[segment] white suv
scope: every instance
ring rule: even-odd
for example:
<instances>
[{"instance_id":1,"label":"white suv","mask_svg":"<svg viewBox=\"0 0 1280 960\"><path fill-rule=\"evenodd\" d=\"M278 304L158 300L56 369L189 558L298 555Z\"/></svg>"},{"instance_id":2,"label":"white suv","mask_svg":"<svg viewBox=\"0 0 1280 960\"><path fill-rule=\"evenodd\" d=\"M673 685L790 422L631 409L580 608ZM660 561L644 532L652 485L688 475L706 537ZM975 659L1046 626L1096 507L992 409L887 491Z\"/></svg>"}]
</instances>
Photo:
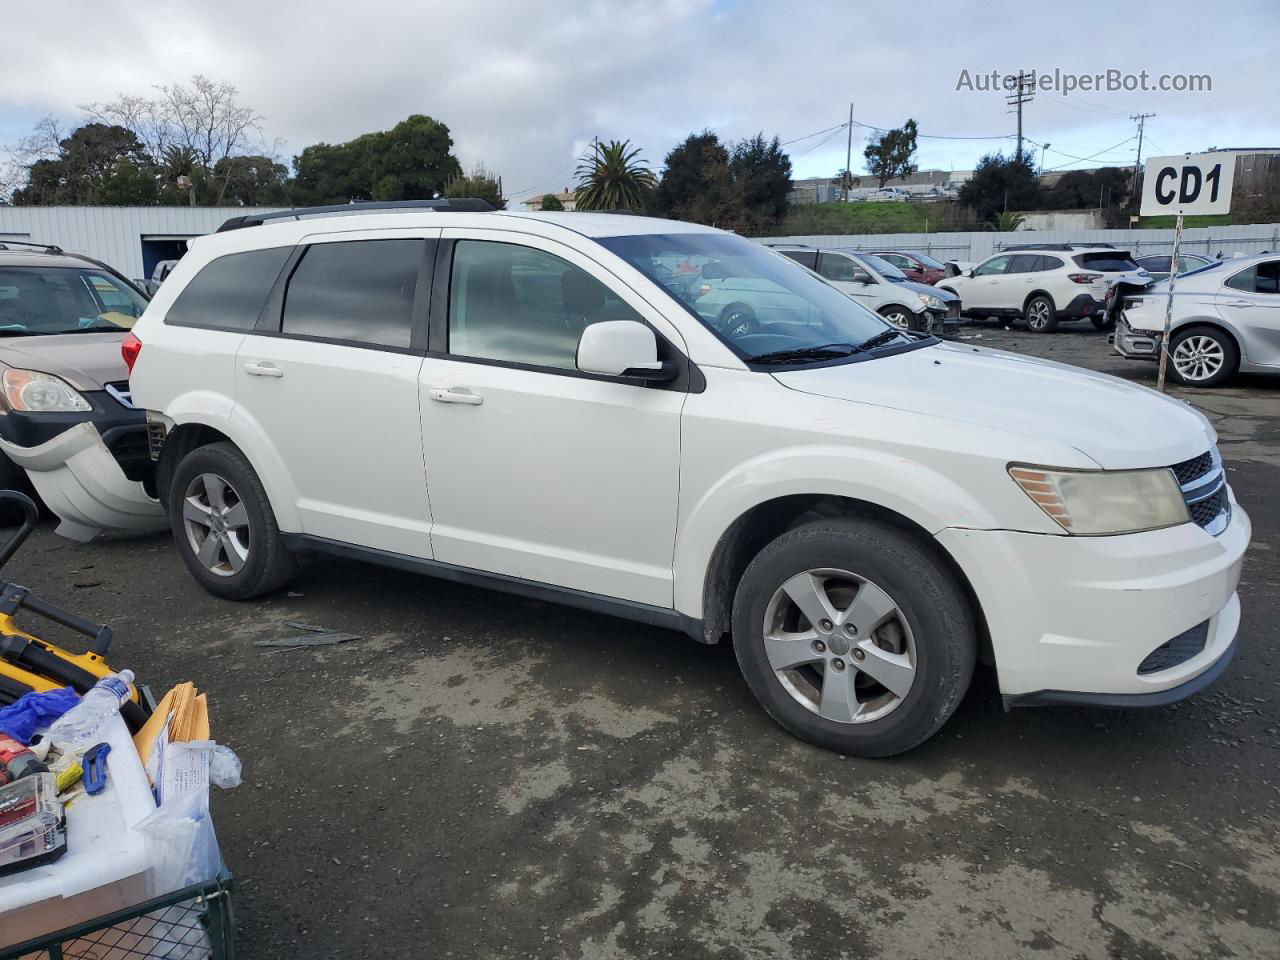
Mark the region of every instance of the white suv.
<instances>
[{"instance_id":1,"label":"white suv","mask_svg":"<svg viewBox=\"0 0 1280 960\"><path fill-rule=\"evenodd\" d=\"M1036 246L1013 246L954 277L939 282L938 286L961 296L966 317L1024 317L1030 331L1038 333L1053 331L1061 321L1089 319L1098 330L1108 326L1107 291L1118 282L1141 288L1151 282L1148 272L1139 267L1126 252L1105 246L1072 244L1044 244Z\"/></svg>"},{"instance_id":2,"label":"white suv","mask_svg":"<svg viewBox=\"0 0 1280 960\"><path fill-rule=\"evenodd\" d=\"M148 409L159 487L179 552L197 580L219 597L248 598L279 588L293 575L298 552L332 552L673 627L709 644L730 636L746 680L767 711L795 735L836 750L877 757L906 750L933 734L957 707L979 659L993 665L1007 703L1165 704L1205 686L1227 666L1241 616L1236 588L1251 526L1227 486L1209 422L1188 405L1109 377L897 330L811 273L757 243L698 225L620 215L464 212L447 200L436 207L259 223L194 240L126 343L135 402ZM750 304L759 322L743 330L717 327L696 308L700 272L784 288L806 308L775 311L771 292Z\"/></svg>"}]
</instances>

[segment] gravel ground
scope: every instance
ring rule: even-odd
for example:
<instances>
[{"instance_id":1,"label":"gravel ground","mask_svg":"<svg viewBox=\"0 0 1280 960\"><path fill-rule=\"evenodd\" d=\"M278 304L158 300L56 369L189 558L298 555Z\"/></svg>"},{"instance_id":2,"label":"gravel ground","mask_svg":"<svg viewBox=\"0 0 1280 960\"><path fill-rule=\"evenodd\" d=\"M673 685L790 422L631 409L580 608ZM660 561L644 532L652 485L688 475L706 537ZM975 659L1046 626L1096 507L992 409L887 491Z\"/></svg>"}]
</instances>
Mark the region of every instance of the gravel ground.
<instances>
[{"instance_id":1,"label":"gravel ground","mask_svg":"<svg viewBox=\"0 0 1280 960\"><path fill-rule=\"evenodd\" d=\"M1217 390L1181 393L1215 420L1233 486L1256 524L1241 587L1245 615L1238 657L1214 688L1174 707L1137 712L1066 708L1003 712L991 676L981 672L953 721L925 747L891 761L848 760L790 739L754 705L727 647L705 648L671 632L337 559L318 560L287 594L247 605L218 601L198 589L162 537L74 545L42 529L7 572L49 598L117 627L113 661L132 666L158 690L189 677L210 694L216 735L242 754L247 783L214 799L224 856L238 878L239 957L866 958L1171 958L1280 956L1280 857L1276 625L1280 618L1280 380L1248 379ZM1027 352L1154 384L1155 370L1108 354L1103 334L1066 327L1051 336L970 324L961 335L981 345ZM365 639L332 647L268 653L252 641L285 633L289 619L360 633Z\"/></svg>"}]
</instances>

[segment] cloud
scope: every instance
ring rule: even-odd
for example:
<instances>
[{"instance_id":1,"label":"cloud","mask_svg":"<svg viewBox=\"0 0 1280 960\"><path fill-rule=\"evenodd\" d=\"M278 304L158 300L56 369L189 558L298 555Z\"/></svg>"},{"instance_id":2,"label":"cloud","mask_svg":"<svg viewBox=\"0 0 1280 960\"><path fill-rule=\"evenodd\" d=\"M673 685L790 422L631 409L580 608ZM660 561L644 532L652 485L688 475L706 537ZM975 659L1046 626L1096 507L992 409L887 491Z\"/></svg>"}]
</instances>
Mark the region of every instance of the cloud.
<instances>
[{"instance_id":1,"label":"cloud","mask_svg":"<svg viewBox=\"0 0 1280 960\"><path fill-rule=\"evenodd\" d=\"M188 78L195 71L231 81L263 116L267 143L282 137L286 157L317 141L335 142L391 125L412 112L426 113L448 124L465 165L485 161L515 197L568 185L575 157L593 137L633 139L654 166L686 134L709 127L728 139L763 131L789 140L843 122L852 99L856 120L874 125L896 125L914 116L922 132L963 136L1011 134L1014 125L999 94L955 91L959 73L1030 68L1091 73L1109 69L1213 75L1211 94L1085 92L1066 98L1041 92L1025 113L1027 136L1052 145L1045 165L1072 162L1052 150L1086 157L1134 132L1130 112L1157 112L1146 128L1152 143L1167 151L1280 143L1280 124L1270 102L1272 39L1266 30L1241 30L1242 23L1271 23L1274 7L1267 2L1241 2L1220 13L1118 12L1113 3L1079 0L1069 9L1015 3L949 2L875 5L839 2L781 3L764 0L628 0L546 3L476 0L466 2L223 0L217 4L150 7L116 1L9 8L0 48L7 74L0 92L0 132L9 132L48 110L74 120L77 105ZM798 174L829 174L844 163L844 136L813 138L790 147ZM1008 146L1008 141L921 140L921 165L969 167L984 150ZM867 130L854 135L855 169ZM1066 35L1087 37L1087 43L1057 44ZM1132 157L1132 143L1106 156Z\"/></svg>"}]
</instances>

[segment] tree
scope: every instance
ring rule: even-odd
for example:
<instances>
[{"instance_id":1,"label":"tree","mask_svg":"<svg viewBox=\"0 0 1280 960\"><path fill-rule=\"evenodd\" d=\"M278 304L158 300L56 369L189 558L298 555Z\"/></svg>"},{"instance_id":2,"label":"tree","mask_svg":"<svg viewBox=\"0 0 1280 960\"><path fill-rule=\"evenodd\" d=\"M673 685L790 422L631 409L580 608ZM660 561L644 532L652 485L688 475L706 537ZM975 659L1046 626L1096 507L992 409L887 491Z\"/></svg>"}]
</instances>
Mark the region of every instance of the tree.
<instances>
[{"instance_id":1,"label":"tree","mask_svg":"<svg viewBox=\"0 0 1280 960\"><path fill-rule=\"evenodd\" d=\"M212 170L212 185L216 191L219 205L262 206L285 205L289 203L288 169L285 165L265 156L236 156L221 158Z\"/></svg>"},{"instance_id":2,"label":"tree","mask_svg":"<svg viewBox=\"0 0 1280 960\"><path fill-rule=\"evenodd\" d=\"M913 119L908 119L903 127L885 131L878 137L870 140L863 151L868 171L878 179L880 188L884 188L888 180L909 176L917 170L912 160L916 151L917 125Z\"/></svg>"},{"instance_id":3,"label":"tree","mask_svg":"<svg viewBox=\"0 0 1280 960\"><path fill-rule=\"evenodd\" d=\"M972 178L962 186L958 198L959 203L973 210L977 219L983 222L993 221L1003 211L1034 208L1038 193L1038 179L1031 154L1024 150L1021 154L1008 157L998 152L986 155L979 161Z\"/></svg>"},{"instance_id":4,"label":"tree","mask_svg":"<svg viewBox=\"0 0 1280 960\"><path fill-rule=\"evenodd\" d=\"M785 216L788 208L788 195L792 189L790 159L782 149L778 136L767 142L761 132L734 145L730 158L730 172L741 197L748 223L742 224L748 232L759 233L779 224Z\"/></svg>"},{"instance_id":5,"label":"tree","mask_svg":"<svg viewBox=\"0 0 1280 960\"><path fill-rule=\"evenodd\" d=\"M345 143L333 145L322 143L307 147L294 160L295 178L293 186L294 202L300 205L344 203L352 201L429 199L442 192L450 181L462 175L462 168L451 152L452 140L447 126L427 116L414 114L389 130L365 134Z\"/></svg>"},{"instance_id":6,"label":"tree","mask_svg":"<svg viewBox=\"0 0 1280 960\"><path fill-rule=\"evenodd\" d=\"M589 152L583 156L575 172L578 182L575 208L579 210L596 210L623 209L638 211L643 209L656 183L654 175L640 156L640 148L630 146L630 141L611 141L607 143L596 141Z\"/></svg>"},{"instance_id":7,"label":"tree","mask_svg":"<svg viewBox=\"0 0 1280 960\"><path fill-rule=\"evenodd\" d=\"M1125 202L1130 193L1129 183L1131 172L1117 167L1103 167L1095 170L1073 170L1065 172L1052 187L1042 191L1040 202L1045 209L1056 210L1074 210L1118 206Z\"/></svg>"},{"instance_id":8,"label":"tree","mask_svg":"<svg viewBox=\"0 0 1280 960\"><path fill-rule=\"evenodd\" d=\"M58 142L56 155L34 160L27 168L27 183L13 193L13 203L20 205L150 204L155 202L157 191L157 172L137 138L124 127L89 122Z\"/></svg>"},{"instance_id":9,"label":"tree","mask_svg":"<svg viewBox=\"0 0 1280 960\"><path fill-rule=\"evenodd\" d=\"M730 154L713 131L705 130L701 133L689 135L684 142L672 149L665 158L662 178L653 193L650 209L655 215L733 229L741 223L744 211L741 193L734 185Z\"/></svg>"},{"instance_id":10,"label":"tree","mask_svg":"<svg viewBox=\"0 0 1280 960\"><path fill-rule=\"evenodd\" d=\"M496 210L505 209L507 200L502 197L499 178L487 169L483 163L478 163L469 174L456 176L446 184L443 193L447 198L478 198L486 201Z\"/></svg>"},{"instance_id":11,"label":"tree","mask_svg":"<svg viewBox=\"0 0 1280 960\"><path fill-rule=\"evenodd\" d=\"M998 232L1011 232L1015 231L1024 223L1026 219L1023 215L1006 211L999 214L993 223L994 229Z\"/></svg>"},{"instance_id":12,"label":"tree","mask_svg":"<svg viewBox=\"0 0 1280 960\"><path fill-rule=\"evenodd\" d=\"M540 211L564 211L564 205L555 194L547 194L542 197L539 206Z\"/></svg>"}]
</instances>

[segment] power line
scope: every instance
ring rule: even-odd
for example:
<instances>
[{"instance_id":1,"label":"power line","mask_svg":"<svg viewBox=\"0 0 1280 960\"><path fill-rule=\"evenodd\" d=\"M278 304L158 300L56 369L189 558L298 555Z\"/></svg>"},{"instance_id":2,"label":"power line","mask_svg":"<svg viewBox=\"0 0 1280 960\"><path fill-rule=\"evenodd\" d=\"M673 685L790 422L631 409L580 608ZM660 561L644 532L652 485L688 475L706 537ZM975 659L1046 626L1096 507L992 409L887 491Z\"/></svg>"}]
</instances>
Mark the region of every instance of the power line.
<instances>
[{"instance_id":1,"label":"power line","mask_svg":"<svg viewBox=\"0 0 1280 960\"><path fill-rule=\"evenodd\" d=\"M844 129L848 124L842 123L837 125L820 130L813 133L786 141L782 141L780 145L784 146L806 140L824 133Z\"/></svg>"},{"instance_id":2,"label":"power line","mask_svg":"<svg viewBox=\"0 0 1280 960\"><path fill-rule=\"evenodd\" d=\"M933 139L967 141L984 141L1012 139L1014 135L1010 134L991 136L956 136L924 134L917 132L916 139ZM879 132L888 132L893 128L886 128L854 121L854 125Z\"/></svg>"},{"instance_id":3,"label":"power line","mask_svg":"<svg viewBox=\"0 0 1280 960\"><path fill-rule=\"evenodd\" d=\"M1133 135L1120 142L1102 150L1088 157L1081 157L1048 147L1049 152L1068 157L1072 160L1080 162L1095 162L1103 155L1136 139L1136 135ZM1051 171L1058 170L1071 164L1063 164L1047 169ZM1102 162L1117 162L1119 161L1104 160Z\"/></svg>"}]
</instances>

